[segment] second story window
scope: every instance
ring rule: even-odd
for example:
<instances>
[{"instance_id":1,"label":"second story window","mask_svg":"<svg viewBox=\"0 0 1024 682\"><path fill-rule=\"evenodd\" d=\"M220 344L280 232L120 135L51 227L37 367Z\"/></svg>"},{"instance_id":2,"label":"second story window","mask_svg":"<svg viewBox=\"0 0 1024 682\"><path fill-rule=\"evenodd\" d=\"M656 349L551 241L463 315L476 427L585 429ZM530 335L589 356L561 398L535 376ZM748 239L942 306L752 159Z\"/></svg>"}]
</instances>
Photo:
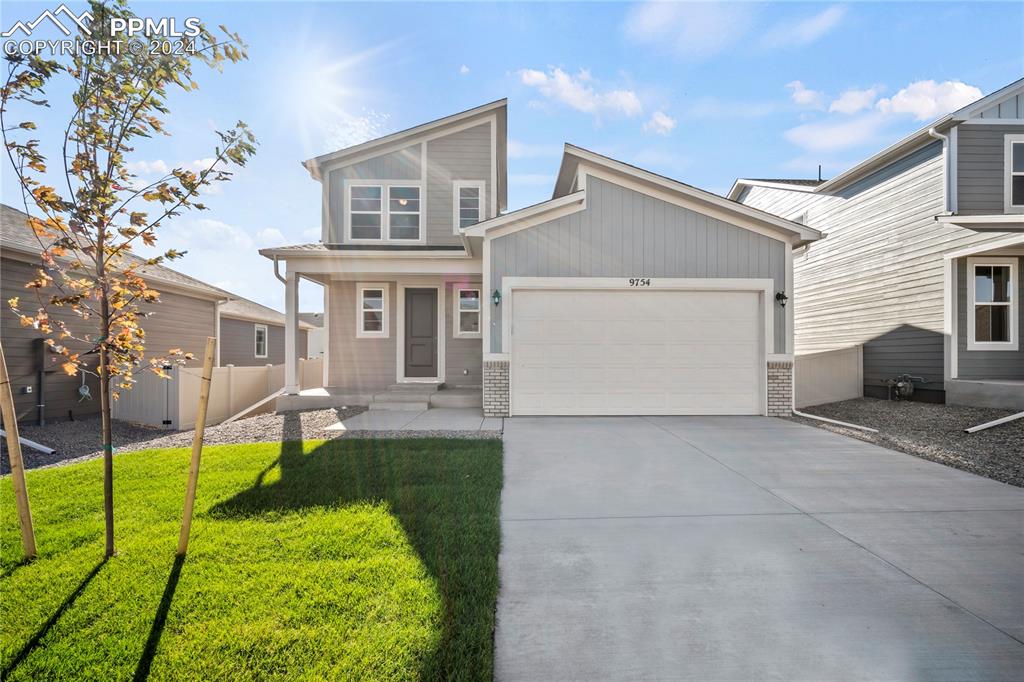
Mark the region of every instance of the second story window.
<instances>
[{"instance_id":1,"label":"second story window","mask_svg":"<svg viewBox=\"0 0 1024 682\"><path fill-rule=\"evenodd\" d=\"M1005 192L1005 208L1007 213L1019 213L1024 212L1024 135L1006 135L1005 157L1006 175L1004 194Z\"/></svg>"},{"instance_id":2,"label":"second story window","mask_svg":"<svg viewBox=\"0 0 1024 682\"><path fill-rule=\"evenodd\" d=\"M418 241L422 238L421 220L422 210L420 185L397 182L393 183L362 183L348 185L348 212L346 218L348 230L348 238L352 241Z\"/></svg>"},{"instance_id":3,"label":"second story window","mask_svg":"<svg viewBox=\"0 0 1024 682\"><path fill-rule=\"evenodd\" d=\"M453 220L454 232L457 234L461 228L469 227L485 219L485 184L481 181L456 181L453 186L453 205L454 211Z\"/></svg>"}]
</instances>

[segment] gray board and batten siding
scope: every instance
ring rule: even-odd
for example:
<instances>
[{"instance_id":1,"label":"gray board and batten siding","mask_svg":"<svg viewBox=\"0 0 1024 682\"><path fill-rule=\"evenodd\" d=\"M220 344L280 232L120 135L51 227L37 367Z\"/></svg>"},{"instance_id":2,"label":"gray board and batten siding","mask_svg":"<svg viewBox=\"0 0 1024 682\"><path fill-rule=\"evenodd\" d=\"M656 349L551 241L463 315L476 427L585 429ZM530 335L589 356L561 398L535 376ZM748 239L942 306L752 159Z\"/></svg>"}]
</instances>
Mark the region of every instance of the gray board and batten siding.
<instances>
[{"instance_id":1,"label":"gray board and batten siding","mask_svg":"<svg viewBox=\"0 0 1024 682\"><path fill-rule=\"evenodd\" d=\"M772 278L776 291L785 291L785 243L599 178L588 177L586 209L494 239L491 244L491 287L500 290L503 277L638 277L689 278ZM771 300L774 311L775 353L785 353L785 310ZM501 352L502 335L500 310L491 315L491 352Z\"/></svg>"}]
</instances>

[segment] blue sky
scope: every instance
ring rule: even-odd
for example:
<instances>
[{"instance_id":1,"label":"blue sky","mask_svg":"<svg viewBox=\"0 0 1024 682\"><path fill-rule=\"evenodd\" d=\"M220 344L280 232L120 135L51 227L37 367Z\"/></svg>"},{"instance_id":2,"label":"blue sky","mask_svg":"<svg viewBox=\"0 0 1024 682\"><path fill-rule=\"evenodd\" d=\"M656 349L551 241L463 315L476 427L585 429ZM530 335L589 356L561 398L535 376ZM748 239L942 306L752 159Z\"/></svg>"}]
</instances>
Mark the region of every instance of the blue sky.
<instances>
[{"instance_id":1,"label":"blue sky","mask_svg":"<svg viewBox=\"0 0 1024 682\"><path fill-rule=\"evenodd\" d=\"M280 309L283 289L256 248L319 239L319 187L298 163L306 158L504 97L509 98L509 209L549 198L562 143L567 141L722 194L736 177L815 177L820 163L827 178L943 114L1024 75L1024 6L1020 3L762 3L750 4L646 3L494 4L430 3L143 3L134 6L141 16L198 16L211 27L223 23L248 41L250 60L199 77L200 91L172 96L169 128L175 136L139 146L132 160L142 175L208 158L216 142L213 132L245 119L260 139L260 150L247 168L205 200L212 210L180 219L164 231L160 246L188 249L177 269ZM31 19L51 3L3 3L0 24ZM44 138L68 112L66 102L56 100L54 110L39 119ZM5 164L2 193L4 202L21 205ZM302 291L303 308L320 309L319 292L313 286Z\"/></svg>"}]
</instances>

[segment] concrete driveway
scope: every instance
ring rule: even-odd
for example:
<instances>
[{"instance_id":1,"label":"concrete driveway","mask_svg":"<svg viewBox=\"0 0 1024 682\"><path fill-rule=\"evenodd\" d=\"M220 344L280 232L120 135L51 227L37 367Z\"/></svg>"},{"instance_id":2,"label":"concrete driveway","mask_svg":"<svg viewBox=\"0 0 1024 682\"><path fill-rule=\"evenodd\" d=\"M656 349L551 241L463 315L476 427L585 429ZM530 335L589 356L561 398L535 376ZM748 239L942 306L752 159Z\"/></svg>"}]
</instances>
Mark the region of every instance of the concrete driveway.
<instances>
[{"instance_id":1,"label":"concrete driveway","mask_svg":"<svg viewBox=\"0 0 1024 682\"><path fill-rule=\"evenodd\" d=\"M501 584L496 637L496 677L503 680L577 679L816 680L1021 680L1024 661L1024 490L821 430L772 418L649 418L515 418L504 421L505 481L502 496Z\"/></svg>"}]
</instances>

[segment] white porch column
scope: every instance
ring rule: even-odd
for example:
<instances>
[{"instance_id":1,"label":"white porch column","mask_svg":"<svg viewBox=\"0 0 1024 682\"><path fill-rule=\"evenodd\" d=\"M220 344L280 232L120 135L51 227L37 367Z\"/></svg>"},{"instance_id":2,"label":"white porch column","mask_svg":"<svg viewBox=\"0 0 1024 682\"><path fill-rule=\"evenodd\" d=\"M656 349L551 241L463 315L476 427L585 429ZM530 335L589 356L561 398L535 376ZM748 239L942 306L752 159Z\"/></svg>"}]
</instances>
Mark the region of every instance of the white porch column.
<instances>
[{"instance_id":1,"label":"white porch column","mask_svg":"<svg viewBox=\"0 0 1024 682\"><path fill-rule=\"evenodd\" d=\"M285 312L286 316L285 329L285 373L284 388L286 394L296 394L300 391L298 372L298 341L299 301L298 292L299 278L290 266L286 275L285 302Z\"/></svg>"}]
</instances>

